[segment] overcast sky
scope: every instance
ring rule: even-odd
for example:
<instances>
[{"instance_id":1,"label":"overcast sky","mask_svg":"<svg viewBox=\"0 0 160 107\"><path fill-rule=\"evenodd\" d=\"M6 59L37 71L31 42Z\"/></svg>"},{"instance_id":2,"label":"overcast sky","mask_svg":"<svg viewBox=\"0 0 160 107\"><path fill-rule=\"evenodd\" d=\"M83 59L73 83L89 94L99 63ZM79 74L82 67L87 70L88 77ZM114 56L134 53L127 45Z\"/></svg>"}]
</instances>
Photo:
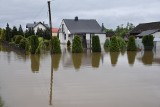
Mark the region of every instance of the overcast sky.
<instances>
[{"instance_id":1,"label":"overcast sky","mask_svg":"<svg viewBox=\"0 0 160 107\"><path fill-rule=\"evenodd\" d=\"M62 20L63 19L72 19L76 16L78 16L80 20L81 19L95 19L100 23L98 24L104 23L105 27L115 29L117 25L125 24L128 22L132 23L136 25L140 23L159 21L160 21L160 0L55 0L51 2L52 18L53 26L55 27L59 27ZM48 13L47 0L0 0L0 27L4 28L8 22L10 26L19 26L20 24L25 28L26 23L31 23L35 21L43 21L48 24Z\"/></svg>"}]
</instances>

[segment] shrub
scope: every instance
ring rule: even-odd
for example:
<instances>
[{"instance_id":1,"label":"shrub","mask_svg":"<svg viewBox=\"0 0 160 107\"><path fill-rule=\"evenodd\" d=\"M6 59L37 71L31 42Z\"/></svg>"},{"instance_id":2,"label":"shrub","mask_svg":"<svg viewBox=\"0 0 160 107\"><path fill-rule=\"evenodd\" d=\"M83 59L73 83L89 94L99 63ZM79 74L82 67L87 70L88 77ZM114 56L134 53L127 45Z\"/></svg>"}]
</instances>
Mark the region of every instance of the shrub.
<instances>
[{"instance_id":1,"label":"shrub","mask_svg":"<svg viewBox=\"0 0 160 107\"><path fill-rule=\"evenodd\" d=\"M6 39L5 35L6 37L5 33L5 30L4 29L0 29L0 41L5 41L5 37Z\"/></svg>"},{"instance_id":2,"label":"shrub","mask_svg":"<svg viewBox=\"0 0 160 107\"><path fill-rule=\"evenodd\" d=\"M13 42L14 40L15 44L19 44L22 38L23 40L24 37L20 35L16 35L13 39Z\"/></svg>"},{"instance_id":3,"label":"shrub","mask_svg":"<svg viewBox=\"0 0 160 107\"><path fill-rule=\"evenodd\" d=\"M52 37L51 42L51 53L61 53L60 40L59 41L58 37Z\"/></svg>"},{"instance_id":4,"label":"shrub","mask_svg":"<svg viewBox=\"0 0 160 107\"><path fill-rule=\"evenodd\" d=\"M49 40L44 40L44 43L47 48L49 45Z\"/></svg>"},{"instance_id":5,"label":"shrub","mask_svg":"<svg viewBox=\"0 0 160 107\"><path fill-rule=\"evenodd\" d=\"M67 47L70 47L71 45L71 43L69 39L67 42Z\"/></svg>"},{"instance_id":6,"label":"shrub","mask_svg":"<svg viewBox=\"0 0 160 107\"><path fill-rule=\"evenodd\" d=\"M118 45L118 41L116 37L117 36L113 36L112 38L111 36L110 45L110 51L113 52L119 52L120 50Z\"/></svg>"},{"instance_id":7,"label":"shrub","mask_svg":"<svg viewBox=\"0 0 160 107\"><path fill-rule=\"evenodd\" d=\"M144 44L144 49L147 50L152 50L154 45L153 40L154 39L153 35L146 35L148 36L144 36L142 40L143 46Z\"/></svg>"},{"instance_id":8,"label":"shrub","mask_svg":"<svg viewBox=\"0 0 160 107\"><path fill-rule=\"evenodd\" d=\"M29 43L28 39L24 38L22 39L21 40L19 44L19 47L27 52L28 50L29 52Z\"/></svg>"},{"instance_id":9,"label":"shrub","mask_svg":"<svg viewBox=\"0 0 160 107\"><path fill-rule=\"evenodd\" d=\"M25 49L26 45L26 39L25 38L21 39L21 40L19 44L19 46L21 49Z\"/></svg>"},{"instance_id":10,"label":"shrub","mask_svg":"<svg viewBox=\"0 0 160 107\"><path fill-rule=\"evenodd\" d=\"M117 37L117 40L119 48L122 50L125 48L126 48L126 44L125 40L121 37Z\"/></svg>"},{"instance_id":11,"label":"shrub","mask_svg":"<svg viewBox=\"0 0 160 107\"><path fill-rule=\"evenodd\" d=\"M37 49L39 45L39 41L37 36L33 35L30 37L30 42L31 48L30 52L31 50L31 54L35 54Z\"/></svg>"},{"instance_id":12,"label":"shrub","mask_svg":"<svg viewBox=\"0 0 160 107\"><path fill-rule=\"evenodd\" d=\"M72 53L79 53L83 52L82 42L80 37L79 36L75 36L73 40L72 47Z\"/></svg>"},{"instance_id":13,"label":"shrub","mask_svg":"<svg viewBox=\"0 0 160 107\"><path fill-rule=\"evenodd\" d=\"M104 48L106 48L110 47L110 40L108 39L106 39L104 44Z\"/></svg>"},{"instance_id":14,"label":"shrub","mask_svg":"<svg viewBox=\"0 0 160 107\"><path fill-rule=\"evenodd\" d=\"M130 36L129 39L127 47L127 51L136 51L137 49L137 47L135 41L135 37L134 36Z\"/></svg>"},{"instance_id":15,"label":"shrub","mask_svg":"<svg viewBox=\"0 0 160 107\"><path fill-rule=\"evenodd\" d=\"M101 52L101 48L100 43L99 36L95 35L97 36L92 36L92 52Z\"/></svg>"}]
</instances>

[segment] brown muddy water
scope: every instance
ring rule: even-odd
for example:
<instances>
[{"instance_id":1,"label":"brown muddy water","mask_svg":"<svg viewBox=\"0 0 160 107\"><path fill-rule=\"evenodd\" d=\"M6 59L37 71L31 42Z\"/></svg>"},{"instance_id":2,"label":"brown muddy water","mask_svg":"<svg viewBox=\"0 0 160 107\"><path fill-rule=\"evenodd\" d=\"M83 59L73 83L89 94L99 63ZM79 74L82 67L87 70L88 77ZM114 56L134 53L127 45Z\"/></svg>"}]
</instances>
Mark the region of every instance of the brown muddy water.
<instances>
[{"instance_id":1,"label":"brown muddy water","mask_svg":"<svg viewBox=\"0 0 160 107\"><path fill-rule=\"evenodd\" d=\"M72 54L64 48L62 55L50 55L48 51L40 55L25 55L18 51L12 49L4 45L0 44L0 95L4 103L5 107L160 107L160 50L155 51L151 52L127 52L113 53L105 52L92 54L89 52L81 54Z\"/></svg>"}]
</instances>

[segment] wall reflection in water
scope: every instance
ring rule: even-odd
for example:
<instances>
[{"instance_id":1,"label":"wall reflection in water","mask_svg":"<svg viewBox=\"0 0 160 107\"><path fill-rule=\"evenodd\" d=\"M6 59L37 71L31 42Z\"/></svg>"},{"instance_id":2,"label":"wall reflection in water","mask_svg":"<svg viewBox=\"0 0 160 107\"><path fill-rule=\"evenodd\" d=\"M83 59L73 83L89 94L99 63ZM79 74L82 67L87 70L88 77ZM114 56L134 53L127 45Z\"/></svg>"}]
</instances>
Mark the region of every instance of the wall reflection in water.
<instances>
[{"instance_id":1,"label":"wall reflection in water","mask_svg":"<svg viewBox=\"0 0 160 107\"><path fill-rule=\"evenodd\" d=\"M91 54L92 58L91 56L92 63L92 67L98 68L100 64L101 53L93 53Z\"/></svg>"},{"instance_id":2,"label":"wall reflection in water","mask_svg":"<svg viewBox=\"0 0 160 107\"><path fill-rule=\"evenodd\" d=\"M134 65L137 52L135 51L127 51L128 63L128 64L133 65Z\"/></svg>"},{"instance_id":3,"label":"wall reflection in water","mask_svg":"<svg viewBox=\"0 0 160 107\"><path fill-rule=\"evenodd\" d=\"M118 62L118 58L120 54L120 52L110 52L110 57L112 66L116 66L117 62Z\"/></svg>"},{"instance_id":4,"label":"wall reflection in water","mask_svg":"<svg viewBox=\"0 0 160 107\"><path fill-rule=\"evenodd\" d=\"M39 72L40 60L40 55L35 55L31 54L30 56L31 62L31 69L33 73L38 73Z\"/></svg>"}]
</instances>

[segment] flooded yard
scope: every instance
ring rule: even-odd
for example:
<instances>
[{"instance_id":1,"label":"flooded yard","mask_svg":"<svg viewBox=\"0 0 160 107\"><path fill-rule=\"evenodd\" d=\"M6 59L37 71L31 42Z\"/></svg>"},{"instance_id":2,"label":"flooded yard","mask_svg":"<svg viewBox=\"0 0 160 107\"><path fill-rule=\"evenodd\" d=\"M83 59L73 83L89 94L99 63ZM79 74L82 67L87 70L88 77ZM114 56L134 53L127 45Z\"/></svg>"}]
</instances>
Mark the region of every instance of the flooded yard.
<instances>
[{"instance_id":1,"label":"flooded yard","mask_svg":"<svg viewBox=\"0 0 160 107\"><path fill-rule=\"evenodd\" d=\"M160 107L160 47L156 51L150 52L129 52L111 53L107 52L97 53L92 54L89 51L82 54L73 54L63 47L61 55L52 55L52 57L48 51L40 55L25 55L18 51L10 48L4 45L0 44L0 95L6 107Z\"/></svg>"}]
</instances>

